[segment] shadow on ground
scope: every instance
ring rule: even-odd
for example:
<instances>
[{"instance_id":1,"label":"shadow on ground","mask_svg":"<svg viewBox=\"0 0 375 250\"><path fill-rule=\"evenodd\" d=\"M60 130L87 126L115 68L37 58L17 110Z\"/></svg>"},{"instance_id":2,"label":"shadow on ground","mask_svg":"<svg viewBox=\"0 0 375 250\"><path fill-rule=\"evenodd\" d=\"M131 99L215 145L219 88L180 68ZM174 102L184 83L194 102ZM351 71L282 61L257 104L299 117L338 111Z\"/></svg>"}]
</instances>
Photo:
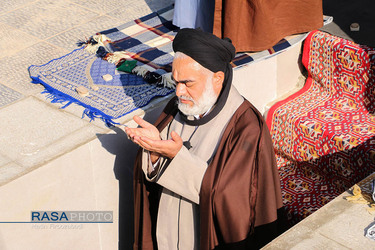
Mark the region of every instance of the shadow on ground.
<instances>
[{"instance_id":1,"label":"shadow on ground","mask_svg":"<svg viewBox=\"0 0 375 250\"><path fill-rule=\"evenodd\" d=\"M323 30L335 35L351 40L359 44L368 46L375 47L375 17L374 13L375 9L375 1L371 0L323 0L323 11L324 15L333 16L333 22L322 29ZM359 31L351 31L349 26L353 23L357 23L361 26Z\"/></svg>"},{"instance_id":2,"label":"shadow on ground","mask_svg":"<svg viewBox=\"0 0 375 250\"><path fill-rule=\"evenodd\" d=\"M175 1L173 0L156 0L158 1L152 0L145 0L146 3L149 7L152 12L159 11L157 10L163 9L159 6L167 7L173 4L174 4Z\"/></svg>"},{"instance_id":3,"label":"shadow on ground","mask_svg":"<svg viewBox=\"0 0 375 250\"><path fill-rule=\"evenodd\" d=\"M112 127L112 130L116 133L106 134L96 134L103 147L110 153L116 156L113 169L114 171L115 177L118 181L119 185L119 249L133 249L134 228L133 230L134 220L133 197L133 171L134 161L138 148L138 146L131 142L122 128L116 127ZM160 105L162 106L145 114L144 119L149 122L153 123L161 112L164 105Z\"/></svg>"}]
</instances>

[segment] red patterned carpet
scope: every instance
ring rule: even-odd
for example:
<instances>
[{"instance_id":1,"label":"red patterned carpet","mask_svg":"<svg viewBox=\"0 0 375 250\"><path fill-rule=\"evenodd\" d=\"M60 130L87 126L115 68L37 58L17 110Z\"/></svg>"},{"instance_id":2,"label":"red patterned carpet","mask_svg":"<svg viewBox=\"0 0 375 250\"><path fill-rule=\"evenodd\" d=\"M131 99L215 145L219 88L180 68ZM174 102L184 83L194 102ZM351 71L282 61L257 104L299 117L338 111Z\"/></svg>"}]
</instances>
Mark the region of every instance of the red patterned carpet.
<instances>
[{"instance_id":1,"label":"red patterned carpet","mask_svg":"<svg viewBox=\"0 0 375 250\"><path fill-rule=\"evenodd\" d=\"M275 104L268 113L267 121L274 144L280 171L283 198L291 223L296 223L321 207L357 182L375 171L375 66L375 50L367 47L360 46L350 41L319 31L314 31L309 34L305 41L302 61L308 72L308 76L304 88L295 94L284 100Z\"/></svg>"}]
</instances>

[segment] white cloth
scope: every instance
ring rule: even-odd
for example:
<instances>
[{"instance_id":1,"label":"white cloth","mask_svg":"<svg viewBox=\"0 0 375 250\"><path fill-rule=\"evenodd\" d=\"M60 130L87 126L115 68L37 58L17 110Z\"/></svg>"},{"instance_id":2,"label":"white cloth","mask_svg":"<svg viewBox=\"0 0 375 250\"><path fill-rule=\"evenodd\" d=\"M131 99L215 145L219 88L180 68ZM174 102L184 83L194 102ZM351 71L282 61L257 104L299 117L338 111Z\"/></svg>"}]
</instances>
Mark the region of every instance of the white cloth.
<instances>
[{"instance_id":1,"label":"white cloth","mask_svg":"<svg viewBox=\"0 0 375 250\"><path fill-rule=\"evenodd\" d=\"M207 167L215 153L218 143L225 128L230 119L244 100L237 90L232 86L225 106L217 116L209 122L198 127L190 141L193 148L189 150L183 146L177 155L171 160L161 158L160 164L156 170L158 172L148 181L154 181L164 187L160 199L157 223L157 240L159 249L199 249L199 194L202 180ZM181 136L184 141L188 140L196 128L183 123L178 113L171 123L169 133L175 131ZM151 169L149 163L148 154L145 150L143 153L142 166L146 176L151 173L147 170ZM168 125L161 133L161 139L171 138L167 136Z\"/></svg>"},{"instance_id":2,"label":"white cloth","mask_svg":"<svg viewBox=\"0 0 375 250\"><path fill-rule=\"evenodd\" d=\"M214 6L215 2L214 0L175 0L173 22L173 24L181 28L200 28L205 31L211 33L213 29Z\"/></svg>"}]
</instances>

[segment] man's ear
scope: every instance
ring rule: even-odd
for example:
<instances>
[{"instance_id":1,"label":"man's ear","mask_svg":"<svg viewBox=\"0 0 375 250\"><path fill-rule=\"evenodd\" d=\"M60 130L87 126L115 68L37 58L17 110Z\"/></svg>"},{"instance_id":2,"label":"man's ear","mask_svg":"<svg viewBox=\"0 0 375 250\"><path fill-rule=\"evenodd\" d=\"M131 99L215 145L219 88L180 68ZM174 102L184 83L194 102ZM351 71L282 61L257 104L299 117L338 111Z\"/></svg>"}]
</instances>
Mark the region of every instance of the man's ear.
<instances>
[{"instance_id":1,"label":"man's ear","mask_svg":"<svg viewBox=\"0 0 375 250\"><path fill-rule=\"evenodd\" d=\"M214 80L216 84L222 84L224 80L224 76L225 76L223 71L218 71L214 73Z\"/></svg>"},{"instance_id":2,"label":"man's ear","mask_svg":"<svg viewBox=\"0 0 375 250\"><path fill-rule=\"evenodd\" d=\"M216 72L215 72L213 76L213 84L215 92L220 93L221 90L223 85L224 77L225 77L224 72L220 71Z\"/></svg>"}]
</instances>

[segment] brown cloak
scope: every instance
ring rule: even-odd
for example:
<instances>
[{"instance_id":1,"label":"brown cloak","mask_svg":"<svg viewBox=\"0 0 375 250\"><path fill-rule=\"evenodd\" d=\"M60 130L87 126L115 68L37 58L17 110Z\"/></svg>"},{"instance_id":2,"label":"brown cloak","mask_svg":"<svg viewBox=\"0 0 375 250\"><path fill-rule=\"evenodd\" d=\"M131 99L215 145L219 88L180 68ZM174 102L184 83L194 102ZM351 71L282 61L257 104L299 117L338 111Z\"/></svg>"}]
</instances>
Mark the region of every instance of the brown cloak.
<instances>
[{"instance_id":1,"label":"brown cloak","mask_svg":"<svg viewBox=\"0 0 375 250\"><path fill-rule=\"evenodd\" d=\"M220 38L227 37L231 39L236 48L237 52L250 51L259 51L271 48L283 38L289 35L306 32L317 29L323 26L323 19L322 0L240 0L236 1L230 0L215 0L214 22L213 33Z\"/></svg>"},{"instance_id":2,"label":"brown cloak","mask_svg":"<svg viewBox=\"0 0 375 250\"><path fill-rule=\"evenodd\" d=\"M255 243L258 247L276 237L276 231L271 232L274 228L278 219L277 210L282 207L280 184L272 143L267 126L260 114L246 99L233 115L224 132L215 155L208 167L202 181L200 197L200 250L217 249L237 249L242 248L246 249L253 248ZM134 172L134 196L135 238L134 249L157 249L155 234L158 203L160 195L160 185L146 181L142 170L140 150L137 155ZM160 131L173 119L177 112L174 98L168 104L155 124ZM271 224L272 229L268 228Z\"/></svg>"}]
</instances>

